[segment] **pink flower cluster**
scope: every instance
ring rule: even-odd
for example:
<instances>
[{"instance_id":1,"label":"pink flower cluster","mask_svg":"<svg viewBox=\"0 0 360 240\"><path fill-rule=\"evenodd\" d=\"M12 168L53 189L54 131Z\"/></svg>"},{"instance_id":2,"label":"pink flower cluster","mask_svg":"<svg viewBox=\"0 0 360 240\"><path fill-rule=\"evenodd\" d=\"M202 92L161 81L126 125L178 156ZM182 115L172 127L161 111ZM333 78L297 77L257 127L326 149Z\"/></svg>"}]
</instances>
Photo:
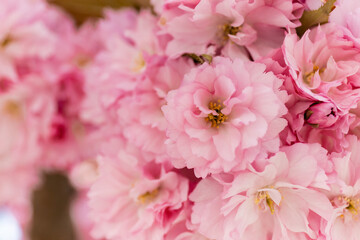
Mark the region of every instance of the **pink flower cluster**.
<instances>
[{"instance_id":1,"label":"pink flower cluster","mask_svg":"<svg viewBox=\"0 0 360 240\"><path fill-rule=\"evenodd\" d=\"M303 11L320 8L324 0L151 0L155 11L126 9L116 10L106 9L102 20L86 23L77 29L69 17L41 0L2 0L0 4L0 176L0 204L12 208L26 229L31 218L30 193L37 185L40 171L61 170L67 174L79 193L72 214L81 237L85 239L130 240L310 240L360 240L360 3L356 0L337 0L328 23L310 28L300 38L296 33Z\"/></svg>"}]
</instances>

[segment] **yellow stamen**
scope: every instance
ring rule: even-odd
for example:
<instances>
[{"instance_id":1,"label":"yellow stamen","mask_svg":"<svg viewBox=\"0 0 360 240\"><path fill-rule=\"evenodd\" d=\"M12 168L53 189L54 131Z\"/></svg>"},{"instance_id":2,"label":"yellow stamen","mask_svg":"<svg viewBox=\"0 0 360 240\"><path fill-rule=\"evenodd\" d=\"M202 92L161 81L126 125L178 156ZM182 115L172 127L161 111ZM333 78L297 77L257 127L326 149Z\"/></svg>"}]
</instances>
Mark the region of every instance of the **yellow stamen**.
<instances>
[{"instance_id":1,"label":"yellow stamen","mask_svg":"<svg viewBox=\"0 0 360 240\"><path fill-rule=\"evenodd\" d=\"M346 204L345 210L347 210L353 217L354 218L358 218L358 216L360 213L360 198L353 197L339 196L338 195L337 199L333 200L333 204L338 205L339 204L341 206L342 204ZM343 218L344 218L344 214L342 214L338 217ZM339 203L337 204L337 201Z\"/></svg>"},{"instance_id":2,"label":"yellow stamen","mask_svg":"<svg viewBox=\"0 0 360 240\"><path fill-rule=\"evenodd\" d=\"M243 27L241 25L236 27L237 26L231 26L231 24L219 24L221 25L218 25L217 37L216 35L218 42L219 40L219 44L223 45L227 44L231 35L233 36L235 35L242 30Z\"/></svg>"},{"instance_id":3,"label":"yellow stamen","mask_svg":"<svg viewBox=\"0 0 360 240\"><path fill-rule=\"evenodd\" d=\"M211 127L219 128L220 124L224 122L228 119L228 116L224 115L221 111L223 107L222 106L220 103L220 100L216 101L218 102L210 102L209 104L209 108L210 110L214 110L216 112L215 116L213 113L208 114L208 115L205 119L206 121L211 122Z\"/></svg>"},{"instance_id":4,"label":"yellow stamen","mask_svg":"<svg viewBox=\"0 0 360 240\"><path fill-rule=\"evenodd\" d=\"M156 190L150 191L149 191L143 194L138 197L138 201L142 204L144 204L148 203L152 201L158 196L159 192L159 188L154 189Z\"/></svg>"},{"instance_id":5,"label":"yellow stamen","mask_svg":"<svg viewBox=\"0 0 360 240\"><path fill-rule=\"evenodd\" d=\"M313 78L317 71L318 72L319 70L319 74L322 74L325 70L325 68L321 68L320 70L319 66L315 65L314 64L313 69L311 72L307 72L303 77L303 81L308 85L310 85L311 81L312 77Z\"/></svg>"},{"instance_id":6,"label":"yellow stamen","mask_svg":"<svg viewBox=\"0 0 360 240\"><path fill-rule=\"evenodd\" d=\"M164 25L162 26L166 25L167 22L165 18L163 17L161 17L159 21L160 25Z\"/></svg>"},{"instance_id":7,"label":"yellow stamen","mask_svg":"<svg viewBox=\"0 0 360 240\"><path fill-rule=\"evenodd\" d=\"M275 210L275 207L274 202L271 198L267 191L262 191L258 192L254 200L256 205L258 205L262 203L265 199L265 201L270 210L271 214L274 214Z\"/></svg>"},{"instance_id":8,"label":"yellow stamen","mask_svg":"<svg viewBox=\"0 0 360 240\"><path fill-rule=\"evenodd\" d=\"M7 114L14 117L17 117L21 115L21 107L18 102L17 102L13 100L8 100L3 107L3 112Z\"/></svg>"},{"instance_id":9,"label":"yellow stamen","mask_svg":"<svg viewBox=\"0 0 360 240\"><path fill-rule=\"evenodd\" d=\"M146 63L142 53L139 53L135 59L134 62L134 67L131 69L135 72L139 72L145 67Z\"/></svg>"},{"instance_id":10,"label":"yellow stamen","mask_svg":"<svg viewBox=\"0 0 360 240\"><path fill-rule=\"evenodd\" d=\"M13 40L13 38L9 35L7 35L0 44L0 46L4 48L8 46Z\"/></svg>"},{"instance_id":11,"label":"yellow stamen","mask_svg":"<svg viewBox=\"0 0 360 240\"><path fill-rule=\"evenodd\" d=\"M91 62L91 58L85 55L80 55L76 57L75 60L75 64L81 68L85 67L86 66Z\"/></svg>"},{"instance_id":12,"label":"yellow stamen","mask_svg":"<svg viewBox=\"0 0 360 240\"><path fill-rule=\"evenodd\" d=\"M242 26L235 27L228 24L227 24L223 26L223 31L224 37L226 40L230 37L227 35L235 35L239 32L241 31L242 27Z\"/></svg>"},{"instance_id":13,"label":"yellow stamen","mask_svg":"<svg viewBox=\"0 0 360 240\"><path fill-rule=\"evenodd\" d=\"M353 216L357 216L359 214L360 210L360 199L356 198L351 198L345 197L345 201L349 204L348 205L346 208Z\"/></svg>"}]
</instances>

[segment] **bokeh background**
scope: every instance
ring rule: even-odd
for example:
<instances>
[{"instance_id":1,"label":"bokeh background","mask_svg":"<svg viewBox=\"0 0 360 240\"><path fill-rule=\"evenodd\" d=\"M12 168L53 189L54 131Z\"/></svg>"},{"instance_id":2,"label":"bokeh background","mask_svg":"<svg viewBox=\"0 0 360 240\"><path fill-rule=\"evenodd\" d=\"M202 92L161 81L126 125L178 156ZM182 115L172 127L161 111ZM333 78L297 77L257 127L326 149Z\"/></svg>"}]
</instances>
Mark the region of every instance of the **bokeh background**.
<instances>
[{"instance_id":1,"label":"bokeh background","mask_svg":"<svg viewBox=\"0 0 360 240\"><path fill-rule=\"evenodd\" d=\"M150 7L149 1L145 0L48 0L49 3L59 6L67 12L73 17L77 24L81 24L88 19L93 19L100 18L102 15L103 8L107 7L116 9L124 7L132 7L137 9L142 8L146 8Z\"/></svg>"},{"instance_id":2,"label":"bokeh background","mask_svg":"<svg viewBox=\"0 0 360 240\"><path fill-rule=\"evenodd\" d=\"M0 240L82 240L77 238L76 233L75 225L72 220L70 212L72 204L76 198L76 192L65 175L60 172L45 172L42 177L42 184L33 193L32 201L33 209L33 217L29 232L29 236L21 236L20 228L12 214L8 209L0 208ZM137 9L144 8L150 8L149 1L145 0L48 0L49 3L57 6L70 15L74 19L75 23L79 26L86 21L95 21L102 17L103 8L112 8L117 9L125 7L129 7Z\"/></svg>"}]
</instances>

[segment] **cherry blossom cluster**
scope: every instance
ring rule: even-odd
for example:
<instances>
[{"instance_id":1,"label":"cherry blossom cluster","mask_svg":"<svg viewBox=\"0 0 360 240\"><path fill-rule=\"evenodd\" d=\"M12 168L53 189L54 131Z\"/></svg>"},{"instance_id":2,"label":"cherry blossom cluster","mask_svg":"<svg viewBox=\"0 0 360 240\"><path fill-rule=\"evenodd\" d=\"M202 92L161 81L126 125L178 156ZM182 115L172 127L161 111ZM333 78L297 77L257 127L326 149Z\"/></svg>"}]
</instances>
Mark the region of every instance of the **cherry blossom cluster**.
<instances>
[{"instance_id":1,"label":"cherry blossom cluster","mask_svg":"<svg viewBox=\"0 0 360 240\"><path fill-rule=\"evenodd\" d=\"M40 171L61 170L67 174L78 191L78 198L73 207L72 214L81 239L120 240L305 240L360 240L360 0L336 0L327 23L308 28L303 35L298 32L304 12L315 11L332 1L310 0L152 0L153 9L136 11L132 9L105 10L103 19L88 22L77 28L68 15L40 0L2 0L0 4L0 165L0 204L12 208L26 231L31 218L30 194L38 184Z\"/></svg>"}]
</instances>

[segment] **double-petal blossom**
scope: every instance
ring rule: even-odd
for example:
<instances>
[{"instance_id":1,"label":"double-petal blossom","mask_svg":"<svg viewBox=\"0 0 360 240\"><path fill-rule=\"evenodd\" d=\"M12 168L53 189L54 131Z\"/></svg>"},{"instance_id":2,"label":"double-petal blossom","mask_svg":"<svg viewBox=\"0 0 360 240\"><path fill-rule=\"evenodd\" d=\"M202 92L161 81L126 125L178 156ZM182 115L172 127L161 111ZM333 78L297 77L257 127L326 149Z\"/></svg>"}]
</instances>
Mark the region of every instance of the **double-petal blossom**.
<instances>
[{"instance_id":1,"label":"double-petal blossom","mask_svg":"<svg viewBox=\"0 0 360 240\"><path fill-rule=\"evenodd\" d=\"M169 125L167 132L168 138L167 142L168 152L172 158L174 166L178 168L186 167L194 169L197 176L205 177L210 173L228 172L235 168L245 168L247 164L255 160L259 155L277 151L279 144L278 134L285 127L286 123L281 117L286 111L283 103L288 95L279 89L282 82L271 73L264 73L265 65L245 62L239 59L234 61L224 58L215 58L212 64L206 64L194 69L184 77L184 82L180 88L169 92L166 105L162 108Z\"/></svg>"}]
</instances>

